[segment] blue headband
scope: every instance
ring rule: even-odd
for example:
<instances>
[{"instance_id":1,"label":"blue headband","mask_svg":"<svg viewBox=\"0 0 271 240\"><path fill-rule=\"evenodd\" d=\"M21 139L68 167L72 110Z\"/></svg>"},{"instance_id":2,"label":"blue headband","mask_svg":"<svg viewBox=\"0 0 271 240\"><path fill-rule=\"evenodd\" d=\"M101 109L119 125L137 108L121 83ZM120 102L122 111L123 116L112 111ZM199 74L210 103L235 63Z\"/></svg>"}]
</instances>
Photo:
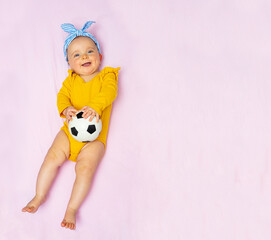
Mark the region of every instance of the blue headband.
<instances>
[{"instance_id":1,"label":"blue headband","mask_svg":"<svg viewBox=\"0 0 271 240\"><path fill-rule=\"evenodd\" d=\"M100 47L98 42L95 37L91 34L85 31L85 30L89 28L92 23L96 23L93 21L89 21L85 23L84 27L80 30L76 29L73 25L69 23L65 23L61 25L61 28L66 32L71 34L66 38L64 45L64 54L67 61L68 61L67 54L67 49L69 45L76 37L83 36L88 37L92 39L96 45L98 49L99 53L101 53Z\"/></svg>"}]
</instances>

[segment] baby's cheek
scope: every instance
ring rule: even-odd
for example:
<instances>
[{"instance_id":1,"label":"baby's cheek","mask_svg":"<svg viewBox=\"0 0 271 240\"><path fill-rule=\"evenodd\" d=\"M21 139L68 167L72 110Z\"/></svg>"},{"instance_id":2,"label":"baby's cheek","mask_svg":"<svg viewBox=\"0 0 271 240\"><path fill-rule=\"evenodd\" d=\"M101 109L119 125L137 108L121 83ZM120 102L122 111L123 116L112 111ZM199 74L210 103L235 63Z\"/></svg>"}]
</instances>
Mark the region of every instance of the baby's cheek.
<instances>
[{"instance_id":1,"label":"baby's cheek","mask_svg":"<svg viewBox=\"0 0 271 240\"><path fill-rule=\"evenodd\" d=\"M75 65L78 67L81 66L81 62L80 59L78 59L75 61Z\"/></svg>"}]
</instances>

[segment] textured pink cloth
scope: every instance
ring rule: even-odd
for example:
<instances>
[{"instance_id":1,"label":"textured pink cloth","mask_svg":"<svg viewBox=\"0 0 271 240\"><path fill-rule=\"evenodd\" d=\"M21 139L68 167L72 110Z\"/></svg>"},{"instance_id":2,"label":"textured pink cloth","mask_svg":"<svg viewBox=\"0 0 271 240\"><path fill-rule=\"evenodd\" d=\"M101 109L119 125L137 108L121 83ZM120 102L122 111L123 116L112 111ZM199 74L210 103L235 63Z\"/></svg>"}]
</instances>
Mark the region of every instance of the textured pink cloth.
<instances>
[{"instance_id":1,"label":"textured pink cloth","mask_svg":"<svg viewBox=\"0 0 271 240\"><path fill-rule=\"evenodd\" d=\"M1 47L0 68L1 131L2 137L1 147L0 190L0 240L90 239L95 240L243 240L252 239L271 240L271 177L270 173L271 141L271 71L270 64L271 52L270 3L264 0L252 1L189 1L185 0L129 1L124 0L76 1L66 0L52 1L17 0L0 2ZM65 22L70 22L79 27L89 19L98 22L91 28L103 50L103 66L122 67L119 77L119 93L112 111L106 154L98 170L90 192L80 211L75 232L60 227L70 195L74 178L74 163L69 161L62 167L46 202L35 215L19 212L34 195L36 178L44 157L62 123L57 111L56 96L66 75L67 65L62 52L66 35L59 26Z\"/></svg>"}]
</instances>

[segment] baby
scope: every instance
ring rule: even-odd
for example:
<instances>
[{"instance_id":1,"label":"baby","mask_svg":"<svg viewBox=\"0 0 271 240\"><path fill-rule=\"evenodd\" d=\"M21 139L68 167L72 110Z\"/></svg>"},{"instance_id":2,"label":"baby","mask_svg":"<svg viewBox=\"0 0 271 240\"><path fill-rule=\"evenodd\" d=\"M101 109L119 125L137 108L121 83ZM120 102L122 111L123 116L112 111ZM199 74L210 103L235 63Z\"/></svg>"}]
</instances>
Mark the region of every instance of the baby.
<instances>
[{"instance_id":1,"label":"baby","mask_svg":"<svg viewBox=\"0 0 271 240\"><path fill-rule=\"evenodd\" d=\"M39 207L45 200L48 192L57 174L59 167L68 159L75 162L76 178L73 187L72 193L61 226L74 230L76 226L76 213L84 200L88 192L96 169L104 154L105 150L107 134L111 111L112 104L117 95L118 72L120 68L116 68L106 67L99 72L99 67L101 63L102 57L100 46L94 36L85 31L94 21L88 21L81 30L76 29L72 24L62 24L62 29L70 34L65 41L64 48L65 57L70 67L68 71L69 75L65 80L57 96L57 106L61 117L66 118L63 126L56 136L45 158L38 175L36 187L36 196L21 210L24 212L35 213ZM83 117L86 118L90 117L89 121L96 117L98 122L101 119L103 126L102 130L98 138L94 142L83 143L76 141L70 134L68 128L68 123L79 111L83 111Z\"/></svg>"}]
</instances>

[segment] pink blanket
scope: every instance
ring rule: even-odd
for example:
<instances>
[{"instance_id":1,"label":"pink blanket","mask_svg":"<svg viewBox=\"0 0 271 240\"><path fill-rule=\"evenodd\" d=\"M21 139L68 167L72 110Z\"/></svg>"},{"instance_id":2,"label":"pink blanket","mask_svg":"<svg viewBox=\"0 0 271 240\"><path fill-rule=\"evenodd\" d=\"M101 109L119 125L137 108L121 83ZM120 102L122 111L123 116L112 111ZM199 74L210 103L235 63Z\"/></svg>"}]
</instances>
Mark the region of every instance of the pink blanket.
<instances>
[{"instance_id":1,"label":"pink blanket","mask_svg":"<svg viewBox=\"0 0 271 240\"><path fill-rule=\"evenodd\" d=\"M0 40L1 46L0 63L1 137L0 200L0 240L59 240L63 239L100 240L242 240L250 239L270 240L271 236L271 177L270 173L271 141L271 71L270 64L271 52L270 3L264 0L252 1L189 1L185 0L129 1L124 0L76 1L65 0L53 1L16 0L0 2ZM103 56L103 66L121 67L119 78L119 92L112 112L106 154L97 171L90 193L80 209L75 232L60 227L70 195L75 176L74 163L67 161L61 169L46 201L36 214L21 213L21 209L34 195L37 174L47 151L62 124L56 105L56 95L69 70L62 51L65 35L59 25L68 21L80 28L89 19L97 22L91 29L100 43Z\"/></svg>"}]
</instances>

